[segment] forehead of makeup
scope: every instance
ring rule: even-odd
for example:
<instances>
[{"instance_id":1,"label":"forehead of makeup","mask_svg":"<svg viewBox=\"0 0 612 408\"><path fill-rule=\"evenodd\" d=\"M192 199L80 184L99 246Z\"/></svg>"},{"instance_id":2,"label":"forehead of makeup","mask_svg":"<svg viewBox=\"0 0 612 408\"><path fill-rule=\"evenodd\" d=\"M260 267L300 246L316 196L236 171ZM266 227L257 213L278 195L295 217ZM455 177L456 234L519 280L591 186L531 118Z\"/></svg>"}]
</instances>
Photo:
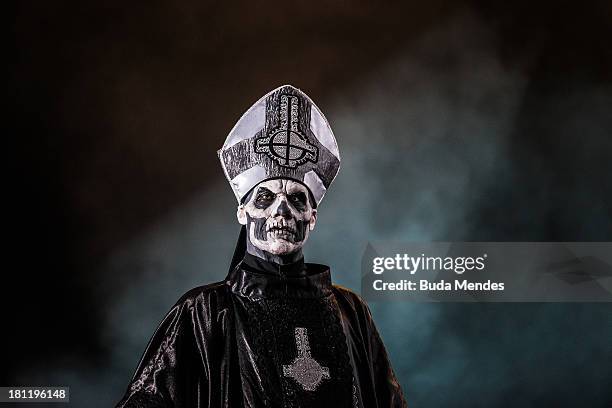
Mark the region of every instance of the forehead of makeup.
<instances>
[{"instance_id":1,"label":"forehead of makeup","mask_svg":"<svg viewBox=\"0 0 612 408\"><path fill-rule=\"evenodd\" d=\"M291 194L302 192L308 194L307 188L302 184L292 180L284 179L274 179L272 180L268 180L261 183L257 186L256 191L263 187L276 194L280 193Z\"/></svg>"}]
</instances>

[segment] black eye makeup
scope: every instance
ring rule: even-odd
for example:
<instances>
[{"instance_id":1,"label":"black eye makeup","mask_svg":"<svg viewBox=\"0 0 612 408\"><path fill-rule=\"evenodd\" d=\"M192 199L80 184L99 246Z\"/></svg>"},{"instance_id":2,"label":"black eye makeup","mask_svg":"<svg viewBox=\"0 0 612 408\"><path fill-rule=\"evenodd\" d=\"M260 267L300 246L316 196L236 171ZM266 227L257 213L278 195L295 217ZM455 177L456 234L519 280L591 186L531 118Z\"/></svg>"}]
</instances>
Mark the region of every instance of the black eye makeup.
<instances>
[{"instance_id":1,"label":"black eye makeup","mask_svg":"<svg viewBox=\"0 0 612 408\"><path fill-rule=\"evenodd\" d=\"M266 188L262 187L258 189L258 190L253 203L256 208L262 209L266 208L271 205L275 198L275 194Z\"/></svg>"},{"instance_id":2,"label":"black eye makeup","mask_svg":"<svg viewBox=\"0 0 612 408\"><path fill-rule=\"evenodd\" d=\"M301 211L303 211L306 207L307 199L306 195L302 192L298 192L298 193L289 194L288 197L288 201L297 209Z\"/></svg>"}]
</instances>

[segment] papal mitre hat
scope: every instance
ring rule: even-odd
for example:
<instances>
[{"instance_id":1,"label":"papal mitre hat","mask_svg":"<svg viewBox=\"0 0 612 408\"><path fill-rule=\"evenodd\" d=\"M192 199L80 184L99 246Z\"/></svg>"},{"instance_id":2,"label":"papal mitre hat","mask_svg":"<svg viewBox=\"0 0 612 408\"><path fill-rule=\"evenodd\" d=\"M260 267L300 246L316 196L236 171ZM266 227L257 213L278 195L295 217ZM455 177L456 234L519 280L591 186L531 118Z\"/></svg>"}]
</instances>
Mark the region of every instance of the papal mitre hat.
<instances>
[{"instance_id":1,"label":"papal mitre hat","mask_svg":"<svg viewBox=\"0 0 612 408\"><path fill-rule=\"evenodd\" d=\"M265 95L246 111L230 132L223 146L218 153L225 175L230 183L238 202L255 186L264 180L276 178L289 178L307 185L318 205L338 173L340 165L340 156L335 137L324 115L309 97L299 89L286 84Z\"/></svg>"}]
</instances>

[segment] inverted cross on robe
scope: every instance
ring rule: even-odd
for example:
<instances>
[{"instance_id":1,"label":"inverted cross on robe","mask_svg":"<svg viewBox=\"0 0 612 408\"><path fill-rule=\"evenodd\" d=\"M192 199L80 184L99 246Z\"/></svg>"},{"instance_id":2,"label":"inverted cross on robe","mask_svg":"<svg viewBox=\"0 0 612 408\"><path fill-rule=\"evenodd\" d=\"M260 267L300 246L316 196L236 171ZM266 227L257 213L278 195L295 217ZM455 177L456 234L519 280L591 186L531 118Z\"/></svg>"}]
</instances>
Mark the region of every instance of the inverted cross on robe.
<instances>
[{"instance_id":1,"label":"inverted cross on robe","mask_svg":"<svg viewBox=\"0 0 612 408\"><path fill-rule=\"evenodd\" d=\"M297 349L297 356L290 365L283 365L283 376L292 378L307 391L315 391L323 379L330 379L330 376L328 367L324 367L311 357L308 334L306 328L295 327L295 337Z\"/></svg>"}]
</instances>

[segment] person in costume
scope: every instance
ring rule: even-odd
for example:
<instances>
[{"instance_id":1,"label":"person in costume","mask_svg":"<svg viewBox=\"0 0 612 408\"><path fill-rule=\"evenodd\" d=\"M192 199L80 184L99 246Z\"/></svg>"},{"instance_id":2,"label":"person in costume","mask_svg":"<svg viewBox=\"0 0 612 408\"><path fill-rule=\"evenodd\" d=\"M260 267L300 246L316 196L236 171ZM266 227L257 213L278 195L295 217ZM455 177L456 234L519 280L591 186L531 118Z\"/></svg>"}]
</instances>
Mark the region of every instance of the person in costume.
<instances>
[{"instance_id":1,"label":"person in costume","mask_svg":"<svg viewBox=\"0 0 612 408\"><path fill-rule=\"evenodd\" d=\"M157 407L206 408L265 407L361 407L366 408L407 407L403 395L367 305L357 294L332 283L328 266L304 262L302 248L316 224L318 206L339 171L340 157L335 137L324 115L307 95L289 84L270 92L254 104L235 125L218 154L225 174L238 201L237 217L242 228L226 280L192 289L182 296L165 317L151 339L124 396L116 408Z\"/></svg>"}]
</instances>

